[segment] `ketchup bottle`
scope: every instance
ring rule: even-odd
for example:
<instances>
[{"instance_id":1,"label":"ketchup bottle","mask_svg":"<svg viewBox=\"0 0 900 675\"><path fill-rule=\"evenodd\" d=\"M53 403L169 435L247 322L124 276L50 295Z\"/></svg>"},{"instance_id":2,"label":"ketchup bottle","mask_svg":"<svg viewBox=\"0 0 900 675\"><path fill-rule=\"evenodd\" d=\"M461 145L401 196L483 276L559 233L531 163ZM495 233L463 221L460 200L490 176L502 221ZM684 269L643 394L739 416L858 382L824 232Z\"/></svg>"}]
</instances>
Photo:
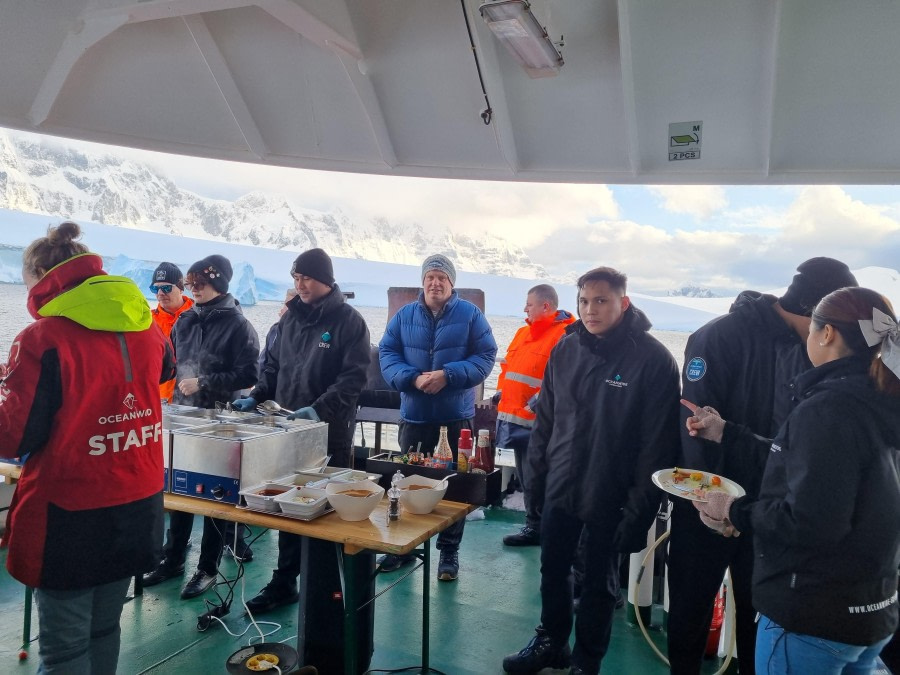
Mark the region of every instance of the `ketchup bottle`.
<instances>
[{"instance_id":1,"label":"ketchup bottle","mask_svg":"<svg viewBox=\"0 0 900 675\"><path fill-rule=\"evenodd\" d=\"M494 461L490 437L490 433L488 429L480 429L478 433L476 461L485 472L490 473L494 470Z\"/></svg>"}]
</instances>

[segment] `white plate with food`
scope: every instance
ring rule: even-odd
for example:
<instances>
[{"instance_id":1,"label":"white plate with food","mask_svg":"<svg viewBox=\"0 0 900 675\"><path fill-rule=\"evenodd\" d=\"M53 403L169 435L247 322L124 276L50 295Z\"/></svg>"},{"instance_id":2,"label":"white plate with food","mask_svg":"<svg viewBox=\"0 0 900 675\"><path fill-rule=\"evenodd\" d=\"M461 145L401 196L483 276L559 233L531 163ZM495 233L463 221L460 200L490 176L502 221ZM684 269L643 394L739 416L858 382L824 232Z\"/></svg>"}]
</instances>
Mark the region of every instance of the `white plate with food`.
<instances>
[{"instance_id":1,"label":"white plate with food","mask_svg":"<svg viewBox=\"0 0 900 675\"><path fill-rule=\"evenodd\" d=\"M696 502L704 502L708 501L707 497L710 492L723 492L735 497L740 497L746 494L744 489L737 483L723 476L705 471L675 467L656 471L651 477L654 484L667 493Z\"/></svg>"}]
</instances>

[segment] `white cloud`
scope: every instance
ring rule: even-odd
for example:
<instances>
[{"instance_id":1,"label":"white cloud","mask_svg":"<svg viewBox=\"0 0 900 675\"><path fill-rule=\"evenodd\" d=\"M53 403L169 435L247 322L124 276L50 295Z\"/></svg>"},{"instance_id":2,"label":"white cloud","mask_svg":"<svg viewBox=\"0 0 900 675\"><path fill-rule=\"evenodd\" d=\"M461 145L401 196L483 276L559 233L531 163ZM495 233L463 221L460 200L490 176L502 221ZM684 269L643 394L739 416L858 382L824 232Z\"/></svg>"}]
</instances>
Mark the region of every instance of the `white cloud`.
<instances>
[{"instance_id":1,"label":"white cloud","mask_svg":"<svg viewBox=\"0 0 900 675\"><path fill-rule=\"evenodd\" d=\"M833 255L853 256L853 261L847 260L848 264L865 264L866 249L878 246L891 235L900 233L900 224L880 207L868 205L853 199L839 186L814 186L802 189L798 197L785 214L782 237L785 244L797 247L814 247Z\"/></svg>"},{"instance_id":2,"label":"white cloud","mask_svg":"<svg viewBox=\"0 0 900 675\"><path fill-rule=\"evenodd\" d=\"M720 289L754 288L764 290L786 285L798 264L811 257L823 255L839 259L856 269L872 265L896 268L900 253L900 222L889 214L889 209L851 199L841 187L815 186L798 189L795 200L779 211L766 207L751 207L743 211L739 221L723 226L668 232L661 227L629 221L605 220L558 232L551 246L536 247L528 251L532 258L557 274L578 274L598 265L610 265L628 273L633 289L661 291L692 283Z\"/></svg>"},{"instance_id":3,"label":"white cloud","mask_svg":"<svg viewBox=\"0 0 900 675\"><path fill-rule=\"evenodd\" d=\"M659 198L664 209L671 212L691 215L700 220L705 220L728 205L725 189L721 186L711 185L663 185L661 186L648 186L648 190Z\"/></svg>"}]
</instances>

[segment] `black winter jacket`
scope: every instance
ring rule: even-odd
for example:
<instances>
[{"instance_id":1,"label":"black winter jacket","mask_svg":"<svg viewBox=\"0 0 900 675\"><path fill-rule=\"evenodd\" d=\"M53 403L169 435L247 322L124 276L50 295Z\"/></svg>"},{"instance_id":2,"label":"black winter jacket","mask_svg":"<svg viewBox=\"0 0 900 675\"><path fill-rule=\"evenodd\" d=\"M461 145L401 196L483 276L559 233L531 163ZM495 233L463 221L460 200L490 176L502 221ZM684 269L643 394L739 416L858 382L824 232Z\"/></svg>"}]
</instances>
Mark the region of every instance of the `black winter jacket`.
<instances>
[{"instance_id":1,"label":"black winter jacket","mask_svg":"<svg viewBox=\"0 0 900 675\"><path fill-rule=\"evenodd\" d=\"M347 457L351 447L357 400L364 385L371 356L369 331L363 318L356 309L346 303L339 287L335 284L332 292L315 305L306 304L297 296L287 303L288 310L278 324L278 336L273 347L267 352L265 366L250 396L259 401L270 399L291 410L312 406L321 420L329 424L328 441L329 453L337 457Z\"/></svg>"},{"instance_id":2,"label":"black winter jacket","mask_svg":"<svg viewBox=\"0 0 900 675\"><path fill-rule=\"evenodd\" d=\"M774 310L775 297L748 292L740 296L728 314L710 321L692 334L687 342L682 379L682 397L701 406L712 406L727 420L769 438L773 437L792 408L793 378L811 367L803 340ZM767 451L756 444L749 445L758 455L750 457L742 455L748 450L730 447L732 437L727 435L722 445L689 436L684 423L690 411L681 407L681 457L678 461L679 466L717 473L736 481L752 496L757 495Z\"/></svg>"},{"instance_id":3,"label":"black winter jacket","mask_svg":"<svg viewBox=\"0 0 900 675\"><path fill-rule=\"evenodd\" d=\"M731 505L730 518L741 532L752 530L757 557L753 577L754 607L789 631L867 647L894 632L898 626L897 575L900 556L900 400L876 392L867 374L868 362L852 357L824 364L796 378L800 402L772 443L758 500L743 498Z\"/></svg>"},{"instance_id":4,"label":"black winter jacket","mask_svg":"<svg viewBox=\"0 0 900 675\"><path fill-rule=\"evenodd\" d=\"M606 338L591 335L579 321L571 325L551 353L536 410L536 418L526 456L534 494L546 505L554 505L582 521L594 523L608 533L610 547L623 552L640 551L646 544L647 532L659 507L661 494L651 481L652 472L673 465L678 449L678 368L667 349L647 332L651 326L645 315L632 305L625 313L623 320Z\"/></svg>"},{"instance_id":5,"label":"black winter jacket","mask_svg":"<svg viewBox=\"0 0 900 675\"><path fill-rule=\"evenodd\" d=\"M171 337L177 358L176 384L173 403L213 409L216 402L228 403L238 397L240 390L253 386L258 376L257 367L259 340L255 329L243 315L238 302L231 294L223 294L202 305L195 303L191 310L182 313L174 325ZM177 385L182 379L200 377L201 390L190 396L183 395Z\"/></svg>"}]
</instances>

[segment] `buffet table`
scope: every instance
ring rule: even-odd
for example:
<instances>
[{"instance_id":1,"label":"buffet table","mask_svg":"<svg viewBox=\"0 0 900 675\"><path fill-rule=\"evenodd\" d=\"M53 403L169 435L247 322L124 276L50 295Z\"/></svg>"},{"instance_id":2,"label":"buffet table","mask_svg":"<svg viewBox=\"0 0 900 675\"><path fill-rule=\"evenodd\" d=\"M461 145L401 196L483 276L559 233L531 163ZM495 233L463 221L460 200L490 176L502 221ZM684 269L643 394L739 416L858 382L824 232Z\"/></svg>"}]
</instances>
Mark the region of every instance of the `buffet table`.
<instances>
[{"instance_id":1,"label":"buffet table","mask_svg":"<svg viewBox=\"0 0 900 675\"><path fill-rule=\"evenodd\" d=\"M425 515L404 514L401 520L388 524L386 496L368 519L356 522L344 521L334 512L311 521L303 521L282 516L243 509L230 504L166 493L164 499L165 510L186 512L299 535L303 536L301 571L298 581L301 598L307 597L308 537L333 542L341 546L344 571L343 577L347 582L344 595L344 636L345 672L355 675L357 666L356 642L356 623L353 619L359 595L355 585L355 555L365 550L396 554L419 553L423 556L422 659L422 672L429 672L430 589L431 575L430 556L430 539L464 516L475 507L464 503L441 501L432 513ZM300 601L298 613L298 651L303 664L305 655L306 602ZM0 462L0 474L13 482L20 476L20 466Z\"/></svg>"}]
</instances>

